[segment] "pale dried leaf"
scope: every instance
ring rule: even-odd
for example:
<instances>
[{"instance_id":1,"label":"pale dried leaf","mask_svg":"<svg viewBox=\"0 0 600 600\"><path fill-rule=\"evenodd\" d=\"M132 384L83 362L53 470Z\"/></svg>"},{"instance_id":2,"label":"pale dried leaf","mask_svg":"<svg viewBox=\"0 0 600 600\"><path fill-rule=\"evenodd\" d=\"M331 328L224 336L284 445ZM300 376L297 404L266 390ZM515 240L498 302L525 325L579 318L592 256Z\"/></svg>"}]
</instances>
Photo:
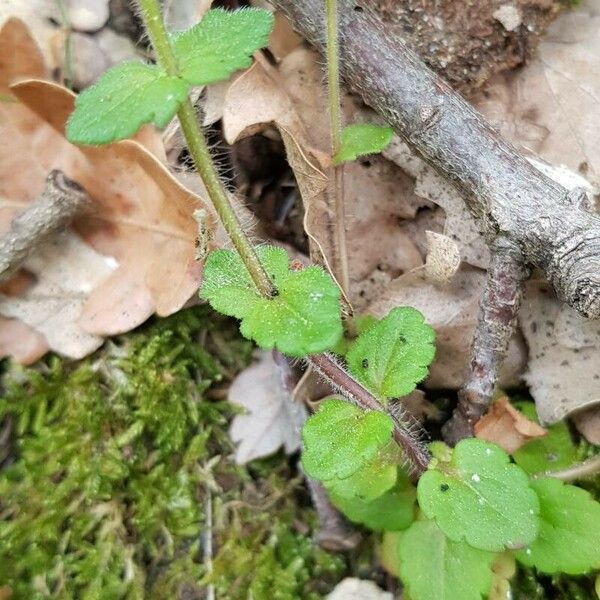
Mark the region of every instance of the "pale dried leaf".
<instances>
[{"instance_id":1,"label":"pale dried leaf","mask_svg":"<svg viewBox=\"0 0 600 600\"><path fill-rule=\"evenodd\" d=\"M561 329L557 329L563 308L548 284L541 281L530 281L526 286L526 292L519 315L519 321L530 351L530 357L525 379L535 400L538 415L542 424L547 425L561 420L571 413L600 402L600 340L596 337L591 344L573 348L560 342Z\"/></svg>"},{"instance_id":2,"label":"pale dried leaf","mask_svg":"<svg viewBox=\"0 0 600 600\"><path fill-rule=\"evenodd\" d=\"M573 10L564 11L551 26L539 45L535 57L529 60L526 67L498 77L475 100L476 107L487 116L506 138L530 149L551 163L564 164L576 171L582 170L596 182L600 174L600 155L598 143L600 136L600 0L585 0Z\"/></svg>"},{"instance_id":3,"label":"pale dried leaf","mask_svg":"<svg viewBox=\"0 0 600 600\"><path fill-rule=\"evenodd\" d=\"M198 23L211 6L213 0L166 0L163 9L168 29L174 31L183 31L193 26Z\"/></svg>"},{"instance_id":4,"label":"pale dried leaf","mask_svg":"<svg viewBox=\"0 0 600 600\"><path fill-rule=\"evenodd\" d=\"M456 242L447 236L431 231L426 231L428 247L426 262L424 267L426 276L430 279L437 282L445 282L450 280L457 271L460 266L461 259L459 247Z\"/></svg>"},{"instance_id":5,"label":"pale dried leaf","mask_svg":"<svg viewBox=\"0 0 600 600\"><path fill-rule=\"evenodd\" d=\"M395 137L390 145L382 152L384 156L399 166L407 173L415 178L414 190L415 194L430 201L443 208L446 216L443 233L457 243L462 261L474 266L486 269L489 264L489 250L481 234L480 229L476 221L466 208L464 201L453 185L438 174L420 158L414 154L403 141Z\"/></svg>"},{"instance_id":6,"label":"pale dried leaf","mask_svg":"<svg viewBox=\"0 0 600 600\"><path fill-rule=\"evenodd\" d=\"M291 400L290 391L283 378L288 375L274 360L271 352L259 352L258 362L250 366L237 376L230 386L228 400L244 408L248 413L235 416L230 428L230 434L233 441L237 443L235 458L238 464L245 464L252 460L270 455L282 447L288 455L299 449L301 444L300 431L307 416L304 406Z\"/></svg>"},{"instance_id":7,"label":"pale dried leaf","mask_svg":"<svg viewBox=\"0 0 600 600\"><path fill-rule=\"evenodd\" d=\"M103 338L88 333L82 329L78 322L84 305L90 292L101 284L110 274L116 266L83 242L78 236L68 232L60 235L36 249L35 253L24 263L23 267L37 276L35 283L19 296L0 296L0 314L18 319L44 336L51 349L72 359L80 359L97 349L103 342Z\"/></svg>"},{"instance_id":8,"label":"pale dried leaf","mask_svg":"<svg viewBox=\"0 0 600 600\"><path fill-rule=\"evenodd\" d=\"M344 578L327 597L327 600L393 600L393 596L390 592L386 592L380 589L374 582L355 578Z\"/></svg>"},{"instance_id":9,"label":"pale dried leaf","mask_svg":"<svg viewBox=\"0 0 600 600\"><path fill-rule=\"evenodd\" d=\"M488 411L474 426L475 437L494 443L504 449L510 455L531 440L547 435L547 431L541 426L525 417L521 412L514 408L507 397L503 396L495 400L491 405Z\"/></svg>"},{"instance_id":10,"label":"pale dried leaf","mask_svg":"<svg viewBox=\"0 0 600 600\"><path fill-rule=\"evenodd\" d=\"M458 388L464 383L468 370L471 343L479 312L479 301L486 277L485 272L475 268L463 265L448 284L435 283L427 279L422 271L406 274L391 282L378 299L369 306L368 312L380 318L384 316L395 306L413 306L423 313L427 322L436 330L436 356L431 366L430 374L424 385L431 388ZM526 361L526 351L520 335L515 335L510 343L506 359L502 367L500 377L501 385L513 385L518 382Z\"/></svg>"}]
</instances>

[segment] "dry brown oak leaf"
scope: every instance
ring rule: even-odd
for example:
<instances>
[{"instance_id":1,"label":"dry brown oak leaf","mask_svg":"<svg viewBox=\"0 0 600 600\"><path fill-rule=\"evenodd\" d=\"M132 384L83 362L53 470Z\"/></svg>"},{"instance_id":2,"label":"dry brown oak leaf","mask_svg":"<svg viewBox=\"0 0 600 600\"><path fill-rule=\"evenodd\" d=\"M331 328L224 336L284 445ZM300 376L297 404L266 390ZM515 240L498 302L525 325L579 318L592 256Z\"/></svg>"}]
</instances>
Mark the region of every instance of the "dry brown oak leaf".
<instances>
[{"instance_id":1,"label":"dry brown oak leaf","mask_svg":"<svg viewBox=\"0 0 600 600\"><path fill-rule=\"evenodd\" d=\"M128 331L155 313L163 317L179 310L196 291L200 283L202 266L195 258L196 223L192 215L197 208L204 208L209 214L208 227L214 227L212 213L199 198L176 181L156 156L163 149L154 130L146 128L136 136L137 141L126 141L97 148L73 146L64 138L64 125L73 108L75 96L66 89L47 81L30 80L10 85L18 77L5 61L0 61L0 85L5 93L11 94L19 101L0 103L0 136L11 141L0 149L0 228L7 229L10 221L41 193L47 173L53 169L59 169L86 189L93 199L92 211L75 222L73 228L97 253L114 259L119 266L90 292L77 321L81 329L89 334L104 336ZM42 77L46 75L39 51L22 23L10 19L0 32L0 56L8 57L25 52L38 57L27 71L25 77ZM11 350L7 332L0 327L0 347L17 357L23 351Z\"/></svg>"}]
</instances>

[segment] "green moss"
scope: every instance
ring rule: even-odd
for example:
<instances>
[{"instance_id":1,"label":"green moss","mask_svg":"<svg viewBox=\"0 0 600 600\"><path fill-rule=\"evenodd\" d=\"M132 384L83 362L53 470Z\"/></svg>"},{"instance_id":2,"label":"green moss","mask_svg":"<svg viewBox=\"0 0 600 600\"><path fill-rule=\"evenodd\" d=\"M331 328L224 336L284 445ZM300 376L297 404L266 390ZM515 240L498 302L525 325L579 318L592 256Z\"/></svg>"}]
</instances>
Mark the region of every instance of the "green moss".
<instances>
[{"instance_id":1,"label":"green moss","mask_svg":"<svg viewBox=\"0 0 600 600\"><path fill-rule=\"evenodd\" d=\"M237 332L235 325L200 306L111 341L91 358L73 365L52 356L29 370L13 367L3 376L4 393L0 401L0 418L13 420L12 462L0 472L0 585L12 588L14 599L71 598L100 600L201 597L201 587L213 580L221 598L245 599L250 588L256 600L271 598L275 579L280 599L317 598L344 574L344 562L316 548L310 540L311 508L298 508L300 481L285 457L277 456L246 469L234 465L227 426L234 409L223 400L228 380L249 361L252 348ZM205 571L201 538L211 530L215 554L213 576ZM206 523L204 508L207 491L212 490L213 523ZM303 523L304 534L291 531L294 523Z\"/></svg>"}]
</instances>

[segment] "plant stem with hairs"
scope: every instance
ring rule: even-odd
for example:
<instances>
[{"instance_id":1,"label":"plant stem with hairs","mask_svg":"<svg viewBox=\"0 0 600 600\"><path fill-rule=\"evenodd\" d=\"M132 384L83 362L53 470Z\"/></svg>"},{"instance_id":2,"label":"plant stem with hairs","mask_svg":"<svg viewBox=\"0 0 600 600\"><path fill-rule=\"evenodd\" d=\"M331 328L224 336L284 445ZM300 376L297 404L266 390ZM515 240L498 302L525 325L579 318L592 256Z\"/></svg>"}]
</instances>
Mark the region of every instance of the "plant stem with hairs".
<instances>
[{"instance_id":1,"label":"plant stem with hairs","mask_svg":"<svg viewBox=\"0 0 600 600\"><path fill-rule=\"evenodd\" d=\"M181 106L177 113L192 158L222 223L234 246L247 269L258 291L267 298L271 298L275 292L272 282L260 262L237 217L214 163L205 138L198 124L192 102L188 99ZM327 354L308 356L307 361L319 370L335 389L340 390L345 396L364 408L374 410L381 410L381 406L367 390L350 376ZM178 75L178 66L163 20L158 0L138 0L142 16L159 63L170 75ZM403 450L411 463L415 475L425 471L429 458L427 451L418 440L402 427L399 422L394 422L394 438ZM339 105L339 80L338 82L337 100Z\"/></svg>"},{"instance_id":2,"label":"plant stem with hairs","mask_svg":"<svg viewBox=\"0 0 600 600\"><path fill-rule=\"evenodd\" d=\"M326 16L327 20L327 70L331 144L332 155L336 156L341 149L342 137L341 93L339 63L338 15L337 0L326 0L327 4ZM330 197L333 201L335 218L335 250L338 254L336 263L338 267L338 272L334 274L338 280L346 297L349 298L349 272L346 241L344 195L343 165L337 165L332 168L333 175L330 188Z\"/></svg>"}]
</instances>

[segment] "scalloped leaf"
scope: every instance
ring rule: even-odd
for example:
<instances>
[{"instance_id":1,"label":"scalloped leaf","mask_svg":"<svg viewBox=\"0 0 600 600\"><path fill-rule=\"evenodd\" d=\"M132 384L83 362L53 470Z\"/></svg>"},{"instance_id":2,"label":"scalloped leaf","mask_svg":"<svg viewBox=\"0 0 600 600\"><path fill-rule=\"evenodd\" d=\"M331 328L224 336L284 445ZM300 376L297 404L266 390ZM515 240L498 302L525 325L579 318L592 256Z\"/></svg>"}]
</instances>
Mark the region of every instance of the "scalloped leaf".
<instances>
[{"instance_id":1,"label":"scalloped leaf","mask_svg":"<svg viewBox=\"0 0 600 600\"><path fill-rule=\"evenodd\" d=\"M428 367L435 355L435 332L424 320L423 315L416 309L409 307L399 307L391 310L387 316L369 327L355 340L346 356L348 366L353 375L374 394L380 398L392 398L405 396L414 390L417 384L428 375Z\"/></svg>"},{"instance_id":2,"label":"scalloped leaf","mask_svg":"<svg viewBox=\"0 0 600 600\"><path fill-rule=\"evenodd\" d=\"M375 531L397 531L406 529L414 520L415 512L416 490L404 474L392 488L370 501L357 496L351 497L337 494L335 489L329 489L330 498L333 504L344 513L349 520L363 525Z\"/></svg>"},{"instance_id":3,"label":"scalloped leaf","mask_svg":"<svg viewBox=\"0 0 600 600\"><path fill-rule=\"evenodd\" d=\"M492 567L496 557L495 553L474 548L464 542L449 540L433 520L422 520L413 523L407 531L400 535L398 552L398 556L401 578L412 600L480 600L487 595L491 588L493 577Z\"/></svg>"},{"instance_id":4,"label":"scalloped leaf","mask_svg":"<svg viewBox=\"0 0 600 600\"><path fill-rule=\"evenodd\" d=\"M302 462L304 469L309 476L324 481L350 477L375 458L379 451L390 442L393 426L392 420L387 414L377 411L365 411L343 400L333 398L323 401L317 412L306 421L302 433L304 447Z\"/></svg>"},{"instance_id":5,"label":"scalloped leaf","mask_svg":"<svg viewBox=\"0 0 600 600\"><path fill-rule=\"evenodd\" d=\"M539 536L528 546L516 554L517 558L521 563L547 573L556 573L560 572L576 575L600 568L600 506L587 491L572 485L568 485L557 479L546 478L532 480L531 485L537 494L540 504L540 518L541 522Z\"/></svg>"},{"instance_id":6,"label":"scalloped leaf","mask_svg":"<svg viewBox=\"0 0 600 600\"><path fill-rule=\"evenodd\" d=\"M284 354L300 357L329 350L338 342L342 335L342 330L339 289L328 274L321 267L313 266L297 271L290 270L287 253L283 249L270 246L256 248L259 258L279 293L269 300L259 293L237 253L230 250L217 250L210 253L205 263L201 296L208 301L214 309L224 314L241 319L240 331L246 337L253 340L264 349L276 348Z\"/></svg>"},{"instance_id":7,"label":"scalloped leaf","mask_svg":"<svg viewBox=\"0 0 600 600\"><path fill-rule=\"evenodd\" d=\"M364 502L369 502L380 496L394 486L396 482L399 462L398 447L395 442L391 441L382 448L373 459L349 477L342 479L334 479L323 482L329 491L340 497L349 498L357 498Z\"/></svg>"},{"instance_id":8,"label":"scalloped leaf","mask_svg":"<svg viewBox=\"0 0 600 600\"><path fill-rule=\"evenodd\" d=\"M385 149L391 141L393 136L393 130L391 127L374 124L362 123L364 124L353 124L344 128L342 132L342 140L341 147L334 157L333 163L338 165L344 162L352 161L363 155L379 153Z\"/></svg>"},{"instance_id":9,"label":"scalloped leaf","mask_svg":"<svg viewBox=\"0 0 600 600\"><path fill-rule=\"evenodd\" d=\"M209 11L198 24L186 31L172 35L173 46L178 62L181 77L193 85L205 85L226 79L235 71L249 67L252 61L252 54L259 49L266 46L274 23L273 15L268 11L256 8L244 8L232 11L217 8Z\"/></svg>"},{"instance_id":10,"label":"scalloped leaf","mask_svg":"<svg viewBox=\"0 0 600 600\"><path fill-rule=\"evenodd\" d=\"M69 141L76 144L99 145L130 137L135 134L142 125L152 123L158 127L164 127L175 114L179 106L187 96L188 84L177 77L168 75L158 67L138 62L125 62L114 67L102 75L96 83L78 96L75 103L75 110L66 124L66 136Z\"/></svg>"},{"instance_id":11,"label":"scalloped leaf","mask_svg":"<svg viewBox=\"0 0 600 600\"><path fill-rule=\"evenodd\" d=\"M521 548L532 542L539 533L539 501L526 473L519 467L511 463L508 455L496 445L475 438L463 440L454 448L449 462L434 460L429 469L420 479L418 485L419 505L427 517L434 519L445 534L453 541L465 541L472 546L483 550L496 551Z\"/></svg>"},{"instance_id":12,"label":"scalloped leaf","mask_svg":"<svg viewBox=\"0 0 600 600\"><path fill-rule=\"evenodd\" d=\"M564 421L546 427L548 433L545 437L530 441L512 454L516 463L528 473L542 473L549 470L556 470L568 467L579 460L578 448L573 441L568 426ZM516 408L522 412L527 418L537 423L539 422L534 404L530 402L515 403Z\"/></svg>"}]
</instances>

